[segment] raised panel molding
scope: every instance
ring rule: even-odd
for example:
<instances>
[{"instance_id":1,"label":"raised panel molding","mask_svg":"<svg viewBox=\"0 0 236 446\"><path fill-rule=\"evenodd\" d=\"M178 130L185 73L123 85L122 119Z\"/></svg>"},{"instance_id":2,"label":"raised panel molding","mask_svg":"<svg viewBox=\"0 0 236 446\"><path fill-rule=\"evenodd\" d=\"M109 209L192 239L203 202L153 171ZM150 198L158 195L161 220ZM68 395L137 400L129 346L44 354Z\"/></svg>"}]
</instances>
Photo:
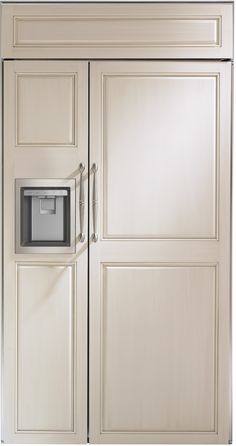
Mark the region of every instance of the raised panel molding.
<instances>
[{"instance_id":1,"label":"raised panel molding","mask_svg":"<svg viewBox=\"0 0 236 446\"><path fill-rule=\"evenodd\" d=\"M140 239L161 240L219 240L219 178L220 136L220 114L219 110L220 98L220 73L202 73L193 71L190 73L184 72L139 73L121 72L101 73L101 101L102 105L101 126L102 167L103 174L101 179L103 192L102 197L103 206L101 208L102 234L103 239L116 240L142 240ZM212 118L210 123L214 130L210 129L206 137L205 147L210 154L205 159L209 170L202 178L199 173L199 180L198 189L202 186L202 181L211 176L211 184L207 183L207 190L209 194L209 201L208 206L203 202L204 209L210 209L208 217L205 221L205 227L192 228L186 224L186 234L183 233L183 223L191 222L195 225L196 219L191 216L194 214L188 213L189 206L179 206L185 213L186 218L182 218L182 226L178 222L178 227L181 227L181 233L163 233L157 229L158 218L156 215L156 233L140 232L131 234L126 229L130 222L126 224L127 220L134 213L128 213L125 206L133 200L127 198L127 188L130 183L127 179L127 171L133 172L133 179L135 175L135 153L136 149L140 151L137 140L130 138L130 128L134 114L130 112L130 117L124 120L125 107L123 108L125 97L121 98L115 93L121 89L121 81L123 81L123 88L125 89L125 81L148 80L152 81L156 79L164 80L169 78L175 80L183 80L196 82L196 79L200 81L212 81L213 97L209 97L209 103L206 102L205 107L208 106L209 114ZM148 192L146 199L143 193L147 184L151 181L149 176L150 170L143 168L142 181L136 181L136 190L142 199L139 198L139 203L138 207L145 210L132 224L132 228L138 226L145 218L154 221L155 215L154 209L147 214L147 209L144 204L148 202ZM189 146L189 156L183 148L183 157L189 157L191 168L188 172L195 168L203 169L204 161L200 167L199 160L204 155L200 154L195 165L191 164L191 159L194 155L190 150L193 146L193 152L199 152L198 148L193 145L193 140ZM112 164L113 167L119 165L119 174L122 170L125 172L120 183L117 176L116 185L119 182L119 188L112 189L113 175L108 171ZM131 155L129 155L128 144L125 140L120 145L120 150L118 151L114 135L122 140L125 134L131 141L129 145L135 147ZM127 155L124 162L120 162L119 154L123 146L125 146ZM162 194L164 188L168 187L167 181L163 180L162 188L156 181L156 185L159 206L160 205L157 183ZM148 145L143 144L143 167L147 158L147 151L152 144ZM118 200L111 195L114 190L119 191L122 197L122 202ZM115 101L118 101L117 109L123 111L115 118L111 113L111 109L115 114ZM197 105L195 108L196 115L196 126L198 117L202 117L202 111ZM181 139L187 138L188 127L182 129ZM177 141L179 136L177 127L175 128L176 136L175 142L173 142L172 148L177 147ZM173 99L171 98L173 105L173 110L176 103L177 88L173 93ZM123 122L123 133L118 131L119 127L119 122ZM161 211L160 216L163 212L163 207L167 207L167 202L162 201ZM170 159L166 160L165 169L170 163L170 161L174 162L170 154ZM175 189L173 186L172 195L172 207L174 204L174 199ZM155 111L159 112L158 101L156 101ZM115 154L115 162L111 162L113 151ZM187 194L186 200L188 204L192 201ZM182 196L188 193L186 187L182 192ZM156 148L161 152L161 146L159 142ZM161 153L158 158L161 163L163 162ZM136 126L143 132L140 120L140 126ZM140 112L139 119L143 109L139 106ZM201 86L194 86L198 88L200 94ZM154 159L153 152L149 159ZM152 207L155 202L154 198L151 203ZM128 88L131 84L129 83L127 89L127 98L128 96ZM167 93L167 101L171 100ZM203 192L199 190L199 198ZM147 99L148 95L145 96L144 104ZM151 135L151 130L145 133ZM119 84L115 87L116 79ZM140 87L140 93L139 97L141 97L141 84ZM150 101L150 107L154 105ZM158 169L158 161L155 168ZM194 190L195 196L198 191ZM168 202L168 209L171 203ZM145 118L142 123L146 123ZM195 94L194 99L198 98ZM161 128L161 124L159 124L159 129ZM186 143L181 144L184 147ZM137 115L134 119L138 119ZM180 121L180 125L184 124ZM173 173L172 179L175 177ZM119 230L119 226L123 231ZM211 161L211 166L208 165ZM186 174L185 170L182 171ZM175 178L179 181L178 177ZM186 83L187 91L188 87ZM124 190L126 191L124 196ZM168 214L170 220L170 214Z\"/></svg>"},{"instance_id":2,"label":"raised panel molding","mask_svg":"<svg viewBox=\"0 0 236 446\"><path fill-rule=\"evenodd\" d=\"M75 425L75 368L76 360L75 355L76 315L76 291L75 264L51 263L30 263L16 263L16 322L17 326L16 339L16 433L74 433Z\"/></svg>"},{"instance_id":3,"label":"raised panel molding","mask_svg":"<svg viewBox=\"0 0 236 446\"><path fill-rule=\"evenodd\" d=\"M16 146L21 147L77 147L77 110L78 106L77 101L78 96L77 93L77 73L68 73L32 72L30 73L16 73L16 105L15 109L16 115L15 119L16 127Z\"/></svg>"},{"instance_id":4,"label":"raised panel molding","mask_svg":"<svg viewBox=\"0 0 236 446\"><path fill-rule=\"evenodd\" d=\"M100 47L104 46L109 47L123 46L132 47L145 47L192 46L201 47L222 46L222 16L208 16L204 17L195 15L167 16L154 14L150 16L146 15L140 16L124 14L119 16L115 15L93 16L94 15L68 17L70 16L13 16L13 28L14 32L13 43L13 47L26 47L30 46L37 47L51 47L55 46L64 47L68 46L85 47ZM53 36L53 28L58 25L63 28L67 27L68 30L66 39L59 39ZM96 27L94 34L97 36L93 38L92 27ZM118 24L119 32L115 34L117 28L116 24ZM120 27L124 27L124 32L120 31ZM84 31L87 27L91 32ZM32 26L34 30L34 34L31 33ZM130 33L125 32L128 28ZM76 38L71 37L77 34ZM146 31L142 35L142 30ZM130 36L126 39L126 34ZM48 39L47 34L50 31ZM100 38L107 35L107 37Z\"/></svg>"},{"instance_id":5,"label":"raised panel molding","mask_svg":"<svg viewBox=\"0 0 236 446\"><path fill-rule=\"evenodd\" d=\"M101 347L100 351L101 389L101 408L100 431L103 435L113 434L218 434L218 328L219 322L218 305L218 264L206 263L177 264L171 263L160 264L150 263L108 263L101 263ZM168 429L148 428L152 423L168 425ZM143 431L131 427L140 425L139 416L142 416ZM170 391L167 400L163 388ZM171 424L182 428L171 428ZM165 337L158 338L158 329L160 335ZM179 393L175 394L175 385ZM148 394L148 406L145 398ZM185 388L189 389L186 394Z\"/></svg>"},{"instance_id":6,"label":"raised panel molding","mask_svg":"<svg viewBox=\"0 0 236 446\"><path fill-rule=\"evenodd\" d=\"M77 58L92 59L102 58L111 59L118 58L145 59L156 58L168 59L175 58L232 58L232 5L224 3L200 3L196 4L188 2L162 3L122 3L90 4L47 4L3 5L2 9L3 37L3 47L2 54L4 58L14 57L29 58Z\"/></svg>"}]
</instances>

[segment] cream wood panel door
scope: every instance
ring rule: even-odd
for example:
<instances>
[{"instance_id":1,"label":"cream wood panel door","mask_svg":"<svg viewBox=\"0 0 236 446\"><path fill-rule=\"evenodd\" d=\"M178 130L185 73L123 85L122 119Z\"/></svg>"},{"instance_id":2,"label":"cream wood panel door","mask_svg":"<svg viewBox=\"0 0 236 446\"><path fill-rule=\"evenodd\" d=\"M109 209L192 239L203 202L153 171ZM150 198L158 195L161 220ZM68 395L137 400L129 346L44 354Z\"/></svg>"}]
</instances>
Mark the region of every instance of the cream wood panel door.
<instances>
[{"instance_id":1,"label":"cream wood panel door","mask_svg":"<svg viewBox=\"0 0 236 446\"><path fill-rule=\"evenodd\" d=\"M118 62L95 62L91 64L91 124L90 147L91 235L93 231L94 202L98 201L97 242L91 240L90 259L90 440L94 443L226 443L230 440L230 164L230 114L231 64L227 62ZM94 181L93 162L98 166ZM93 192L97 181L97 195Z\"/></svg>"},{"instance_id":2,"label":"cream wood panel door","mask_svg":"<svg viewBox=\"0 0 236 446\"><path fill-rule=\"evenodd\" d=\"M84 243L78 242L79 228L79 190L80 186L79 163L85 163L84 181L85 201L87 203L87 161L88 71L87 63L72 61L6 61L4 65L4 363L3 440L12 443L74 443L87 442L87 368L86 364L87 350L87 236ZM76 206L76 235L75 239L76 249L74 254L15 254L15 178L71 180L75 183ZM87 204L85 209L85 229L87 226Z\"/></svg>"}]
</instances>

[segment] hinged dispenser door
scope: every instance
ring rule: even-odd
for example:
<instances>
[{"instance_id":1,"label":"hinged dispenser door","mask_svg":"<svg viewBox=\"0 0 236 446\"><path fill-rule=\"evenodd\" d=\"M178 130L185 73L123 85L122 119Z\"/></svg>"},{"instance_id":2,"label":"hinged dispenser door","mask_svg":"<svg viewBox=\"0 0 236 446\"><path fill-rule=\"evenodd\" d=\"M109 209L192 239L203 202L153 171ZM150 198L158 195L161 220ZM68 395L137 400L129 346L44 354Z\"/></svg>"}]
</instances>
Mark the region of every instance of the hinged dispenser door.
<instances>
[{"instance_id":1,"label":"hinged dispenser door","mask_svg":"<svg viewBox=\"0 0 236 446\"><path fill-rule=\"evenodd\" d=\"M54 251L61 252L74 252L75 248L75 180L38 180L16 179L16 253L39 252L45 252L49 253Z\"/></svg>"}]
</instances>

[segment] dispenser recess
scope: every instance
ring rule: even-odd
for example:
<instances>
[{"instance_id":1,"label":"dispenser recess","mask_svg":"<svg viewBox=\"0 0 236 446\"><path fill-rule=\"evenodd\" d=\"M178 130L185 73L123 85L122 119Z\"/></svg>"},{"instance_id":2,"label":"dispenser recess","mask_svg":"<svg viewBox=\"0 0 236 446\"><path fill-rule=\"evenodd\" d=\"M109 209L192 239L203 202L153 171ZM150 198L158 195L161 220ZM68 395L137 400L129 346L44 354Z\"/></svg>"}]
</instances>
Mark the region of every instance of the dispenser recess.
<instances>
[{"instance_id":1,"label":"dispenser recess","mask_svg":"<svg viewBox=\"0 0 236 446\"><path fill-rule=\"evenodd\" d=\"M16 253L50 253L59 252L64 253L75 252L75 180L46 180L16 179Z\"/></svg>"}]
</instances>

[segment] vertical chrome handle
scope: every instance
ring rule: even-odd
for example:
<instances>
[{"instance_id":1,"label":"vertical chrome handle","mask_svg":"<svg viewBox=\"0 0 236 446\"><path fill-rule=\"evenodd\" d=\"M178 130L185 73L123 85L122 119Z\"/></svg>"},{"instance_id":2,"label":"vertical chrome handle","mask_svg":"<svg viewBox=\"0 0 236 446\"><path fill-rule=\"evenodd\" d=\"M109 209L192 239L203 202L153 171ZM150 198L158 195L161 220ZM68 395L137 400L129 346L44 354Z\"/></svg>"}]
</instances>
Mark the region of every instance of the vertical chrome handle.
<instances>
[{"instance_id":1,"label":"vertical chrome handle","mask_svg":"<svg viewBox=\"0 0 236 446\"><path fill-rule=\"evenodd\" d=\"M84 227L84 211L85 205L84 190L84 186L83 173L85 169L85 165L82 163L80 163L79 168L80 178L80 182L79 201L79 209L80 227L79 241L83 243L85 239L85 235L83 227Z\"/></svg>"},{"instance_id":2,"label":"vertical chrome handle","mask_svg":"<svg viewBox=\"0 0 236 446\"><path fill-rule=\"evenodd\" d=\"M92 163L93 180L92 199L92 205L93 225L93 230L92 239L95 243L96 242L98 241L97 224L98 206L97 189L97 178L96 173L98 169L98 167L96 163Z\"/></svg>"}]
</instances>

